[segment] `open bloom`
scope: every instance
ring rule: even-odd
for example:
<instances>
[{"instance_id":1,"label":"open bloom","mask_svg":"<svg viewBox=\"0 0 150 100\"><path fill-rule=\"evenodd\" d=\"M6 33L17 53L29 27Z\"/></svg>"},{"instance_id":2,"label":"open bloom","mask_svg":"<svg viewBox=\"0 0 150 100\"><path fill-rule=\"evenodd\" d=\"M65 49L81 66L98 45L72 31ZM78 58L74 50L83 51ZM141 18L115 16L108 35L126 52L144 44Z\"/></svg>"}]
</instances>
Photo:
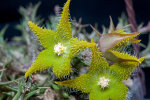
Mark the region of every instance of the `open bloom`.
<instances>
[{"instance_id":1,"label":"open bloom","mask_svg":"<svg viewBox=\"0 0 150 100\"><path fill-rule=\"evenodd\" d=\"M128 89L122 82L124 80L128 78L133 70L140 64L138 63L141 62L145 59L143 58L138 59L139 61L139 62L129 61L124 62L111 65L110 67L105 59L98 50L97 47L93 47L92 50L92 55L90 67L89 72L78 77L77 78L64 81L60 82L58 81L54 83L65 86L72 88L76 88L76 89L86 93L89 93L89 100L110 100L108 99L115 100L125 100L125 99L127 95Z\"/></svg>"},{"instance_id":2,"label":"open bloom","mask_svg":"<svg viewBox=\"0 0 150 100\"><path fill-rule=\"evenodd\" d=\"M57 31L55 32L52 30L48 30L44 28L39 27L32 22L30 20L29 23L28 22L30 28L36 35L41 43L41 45L46 49L41 52L40 53L37 58L27 72L26 71L25 78L26 78L31 74L38 71L43 71L41 70L47 69L53 66L53 70L54 74L58 77L62 77L68 74L72 71L70 64L71 58L75 57L77 54L86 48L92 47L93 45L93 43L89 43L85 41L79 40L77 38L73 38L72 36L72 32L70 23L69 14L69 10L70 0L68 0L64 6L59 23L57 27Z\"/></svg>"}]
</instances>

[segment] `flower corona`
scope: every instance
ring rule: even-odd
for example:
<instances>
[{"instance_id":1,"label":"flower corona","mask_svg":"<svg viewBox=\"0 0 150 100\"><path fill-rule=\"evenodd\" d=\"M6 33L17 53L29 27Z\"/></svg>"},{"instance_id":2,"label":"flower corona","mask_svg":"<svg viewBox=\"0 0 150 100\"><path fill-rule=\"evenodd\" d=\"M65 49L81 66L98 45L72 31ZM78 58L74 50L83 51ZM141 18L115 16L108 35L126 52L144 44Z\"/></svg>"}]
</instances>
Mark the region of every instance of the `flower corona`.
<instances>
[{"instance_id":1,"label":"flower corona","mask_svg":"<svg viewBox=\"0 0 150 100\"><path fill-rule=\"evenodd\" d=\"M104 88L109 86L109 82L110 80L104 77L101 77L98 83L99 86L100 84L101 88L103 88L104 90Z\"/></svg>"},{"instance_id":2,"label":"flower corona","mask_svg":"<svg viewBox=\"0 0 150 100\"><path fill-rule=\"evenodd\" d=\"M58 56L62 54L66 51L66 46L65 48L62 44L61 46L61 43L58 43L58 44L54 46L54 53L58 54Z\"/></svg>"}]
</instances>

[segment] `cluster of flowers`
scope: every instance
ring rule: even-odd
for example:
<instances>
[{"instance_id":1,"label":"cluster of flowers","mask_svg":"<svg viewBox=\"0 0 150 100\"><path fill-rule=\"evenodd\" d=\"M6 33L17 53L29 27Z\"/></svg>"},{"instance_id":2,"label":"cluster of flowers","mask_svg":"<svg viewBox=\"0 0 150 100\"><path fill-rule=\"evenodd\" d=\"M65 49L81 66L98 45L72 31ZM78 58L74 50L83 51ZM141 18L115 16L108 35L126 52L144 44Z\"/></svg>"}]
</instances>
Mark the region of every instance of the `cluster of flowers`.
<instances>
[{"instance_id":1,"label":"cluster of flowers","mask_svg":"<svg viewBox=\"0 0 150 100\"><path fill-rule=\"evenodd\" d=\"M59 23L57 27L57 31L55 32L52 30L48 30L44 28L42 28L34 24L33 22L29 21L29 26L31 29L36 35L41 43L41 44L45 49L41 51L39 55L35 61L26 73L24 78L26 78L30 75L38 71L40 71L53 67L53 71L55 75L59 78L60 78L69 74L72 70L70 62L72 58L79 54L79 52L80 52L87 48L90 48L92 52L91 55L91 60L89 69L88 73L82 75L73 79L68 80L64 81L58 81L54 83L72 88L75 88L85 93L89 93L89 100L109 100L111 97L111 100L125 100L128 90L128 88L121 82L126 79L130 76L132 71L144 60L144 57L143 57L139 59L136 57L129 55L131 54L121 52L116 48L122 47L120 46L125 45L130 42L131 43L137 43L141 41L134 38L135 37L140 34L138 33L125 33L123 29L120 29L107 34L102 34L101 33L99 42L100 40L99 49L93 39L91 39L91 43L72 37L72 32L70 22L69 14L69 10L70 0L68 0L64 6ZM108 61L111 61L112 63L113 64L109 65ZM93 29L97 32L94 28Z\"/></svg>"}]
</instances>

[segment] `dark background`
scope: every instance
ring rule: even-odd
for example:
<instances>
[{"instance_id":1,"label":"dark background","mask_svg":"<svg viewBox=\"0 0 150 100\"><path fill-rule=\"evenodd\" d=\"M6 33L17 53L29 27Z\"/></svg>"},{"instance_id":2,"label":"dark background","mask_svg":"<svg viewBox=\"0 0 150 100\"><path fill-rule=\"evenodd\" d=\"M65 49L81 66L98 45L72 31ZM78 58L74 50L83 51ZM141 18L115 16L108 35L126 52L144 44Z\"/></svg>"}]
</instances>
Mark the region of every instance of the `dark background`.
<instances>
[{"instance_id":1,"label":"dark background","mask_svg":"<svg viewBox=\"0 0 150 100\"><path fill-rule=\"evenodd\" d=\"M74 17L78 18L82 17L83 20L82 23L93 24L97 22L99 25L99 29L101 29L101 25L109 26L109 16L112 16L114 23L116 24L118 20L118 18L121 14L122 12L126 12L124 0L72 0L71 2L70 11L72 19ZM53 9L56 4L60 5L62 8L66 0L1 0L0 3L0 28L2 28L5 24L9 24L10 26L7 32L5 37L8 38L9 38L15 35L19 35L20 34L19 31L15 30L14 28L17 23L19 23L19 22L21 18L20 14L18 13L18 9L20 6L24 6L26 7L31 1L34 5L35 4L39 1L43 2L42 3L38 11L38 15L39 15L43 18L48 19L48 17L50 14L54 14L54 13ZM139 24L142 22L144 22L145 26L147 24L150 18L150 0L133 0L134 7L136 15L137 23Z\"/></svg>"},{"instance_id":2,"label":"dark background","mask_svg":"<svg viewBox=\"0 0 150 100\"><path fill-rule=\"evenodd\" d=\"M101 30L101 25L109 26L109 16L112 16L114 23L117 24L118 18L121 14L122 12L126 12L124 0L72 0L71 3L70 10L71 18L76 17L77 19L81 17L82 17L83 20L82 21L83 24L90 24L94 25L94 23L98 23L99 25L99 30ZM9 27L6 33L5 38L8 38L6 39L10 40L12 36L20 35L20 32L15 29L15 25L16 25L20 22L21 18L21 16L18 11L18 9L21 5L22 6L26 7L31 1L34 5L35 4L39 1L42 3L38 11L38 15L47 20L49 15L54 13L53 9L55 5L59 4L62 8L66 0L1 0L0 3L0 30L5 24L9 24ZM150 0L133 0L134 8L136 16L137 23L139 24L143 22L145 26L147 24L150 19ZM147 35L140 37L145 44L147 43ZM149 86L147 81L150 81L149 76L149 71L148 71L146 76L147 78L146 82L147 86ZM150 95L150 93L146 93L148 94ZM146 97L150 97L150 96L146 95L148 96ZM148 87L147 90L149 91ZM146 69L145 73L147 71ZM90 26L89 29L90 31Z\"/></svg>"}]
</instances>

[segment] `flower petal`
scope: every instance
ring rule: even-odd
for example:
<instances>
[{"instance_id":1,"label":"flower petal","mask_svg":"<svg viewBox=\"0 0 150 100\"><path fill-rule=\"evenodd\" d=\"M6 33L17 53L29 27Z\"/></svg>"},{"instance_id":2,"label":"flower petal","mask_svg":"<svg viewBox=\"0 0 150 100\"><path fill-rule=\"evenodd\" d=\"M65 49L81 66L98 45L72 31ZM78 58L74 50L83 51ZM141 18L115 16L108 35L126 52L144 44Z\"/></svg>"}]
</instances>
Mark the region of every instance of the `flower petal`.
<instances>
[{"instance_id":1,"label":"flower petal","mask_svg":"<svg viewBox=\"0 0 150 100\"><path fill-rule=\"evenodd\" d=\"M70 39L72 36L72 32L70 22L69 13L69 9L70 1L72 0L68 0L64 6L63 11L61 15L60 22L59 20L59 25L57 27L57 33L59 34L60 38L66 39Z\"/></svg>"},{"instance_id":2,"label":"flower petal","mask_svg":"<svg viewBox=\"0 0 150 100\"><path fill-rule=\"evenodd\" d=\"M84 49L93 47L93 46L97 44L93 43L90 43L86 41L80 40L79 40L76 38L71 38L70 41L70 46L71 44L70 49L70 58L71 58L75 57L78 53L84 50Z\"/></svg>"},{"instance_id":3,"label":"flower petal","mask_svg":"<svg viewBox=\"0 0 150 100\"><path fill-rule=\"evenodd\" d=\"M37 72L38 71L42 71L51 67L54 62L54 59L52 58L50 53L49 50L44 50L41 52L40 53L37 58L32 65L27 71L25 74L25 78L26 78L30 75Z\"/></svg>"},{"instance_id":4,"label":"flower petal","mask_svg":"<svg viewBox=\"0 0 150 100\"><path fill-rule=\"evenodd\" d=\"M101 54L101 52L99 52L97 47L96 46L96 45L90 49L92 50L91 56L91 60L89 72L96 73L94 72L99 72L105 69L105 70L109 68L109 64L108 63L105 59ZM94 43L93 39L92 42L93 43Z\"/></svg>"},{"instance_id":5,"label":"flower petal","mask_svg":"<svg viewBox=\"0 0 150 100\"><path fill-rule=\"evenodd\" d=\"M128 91L127 85L126 87L123 83L115 83L115 81L112 87L109 92L110 92L110 96L111 100L126 100L127 95Z\"/></svg>"},{"instance_id":6,"label":"flower petal","mask_svg":"<svg viewBox=\"0 0 150 100\"><path fill-rule=\"evenodd\" d=\"M95 82L93 80L95 79L91 77L94 77L90 74L84 74L79 77L74 78L76 79L72 79L64 81L58 82L59 81L55 82L55 83L60 85L69 87L70 88L74 88L83 92L88 93L91 91L92 83L93 82Z\"/></svg>"},{"instance_id":7,"label":"flower petal","mask_svg":"<svg viewBox=\"0 0 150 100\"><path fill-rule=\"evenodd\" d=\"M101 87L97 85L97 87L94 87L91 92L89 96L89 100L110 100L108 99L115 100L125 100L128 90L128 89L123 83L115 81L116 80L112 80L112 82L111 82L109 87L105 89L106 88L102 89L101 88Z\"/></svg>"},{"instance_id":8,"label":"flower petal","mask_svg":"<svg viewBox=\"0 0 150 100\"><path fill-rule=\"evenodd\" d=\"M63 58L55 62L53 69L54 74L59 78L60 78L67 75L71 72L72 72L72 69L70 63L71 59L65 58Z\"/></svg>"},{"instance_id":9,"label":"flower petal","mask_svg":"<svg viewBox=\"0 0 150 100\"><path fill-rule=\"evenodd\" d=\"M39 27L32 22L30 20L28 23L30 28L35 34L39 39L41 44L44 48L48 48L52 46L51 45L54 43L56 43L57 39L56 40L56 35L57 35L54 31L50 30L44 29L41 27Z\"/></svg>"},{"instance_id":10,"label":"flower petal","mask_svg":"<svg viewBox=\"0 0 150 100\"><path fill-rule=\"evenodd\" d=\"M110 70L111 72L115 72L116 74L116 78L121 79L119 80L124 80L128 78L136 67L141 63L142 63L142 62L145 58L146 57L141 57L139 60L138 58L139 62L133 62L129 61L131 62L126 62L114 64L110 66Z\"/></svg>"},{"instance_id":11,"label":"flower petal","mask_svg":"<svg viewBox=\"0 0 150 100\"><path fill-rule=\"evenodd\" d=\"M137 59L137 57L129 55L131 54L126 53L122 53L117 51L111 50L107 50L104 54L105 58L108 60L112 61L114 63L129 62L128 61L141 63L139 59Z\"/></svg>"}]
</instances>

